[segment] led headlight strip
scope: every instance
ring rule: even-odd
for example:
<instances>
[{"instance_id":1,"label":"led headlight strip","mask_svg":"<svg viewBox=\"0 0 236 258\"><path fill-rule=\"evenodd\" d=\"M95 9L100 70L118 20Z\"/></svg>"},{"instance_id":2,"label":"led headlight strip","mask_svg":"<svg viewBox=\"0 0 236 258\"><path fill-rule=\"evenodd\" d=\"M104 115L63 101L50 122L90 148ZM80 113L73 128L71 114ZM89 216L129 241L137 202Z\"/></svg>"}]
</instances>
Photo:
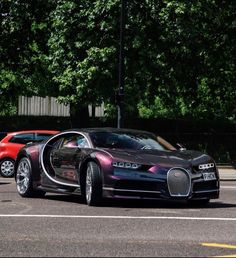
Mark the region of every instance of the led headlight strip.
<instances>
[{"instance_id":1,"label":"led headlight strip","mask_svg":"<svg viewBox=\"0 0 236 258\"><path fill-rule=\"evenodd\" d=\"M214 163L206 163L208 164L203 164L199 165L199 169L203 169L201 170L212 168L215 166Z\"/></svg>"},{"instance_id":2,"label":"led headlight strip","mask_svg":"<svg viewBox=\"0 0 236 258\"><path fill-rule=\"evenodd\" d=\"M127 162L121 162L115 161L114 163L113 161L113 166L115 167L122 168L133 169L137 169L141 167L141 165L139 164Z\"/></svg>"}]
</instances>

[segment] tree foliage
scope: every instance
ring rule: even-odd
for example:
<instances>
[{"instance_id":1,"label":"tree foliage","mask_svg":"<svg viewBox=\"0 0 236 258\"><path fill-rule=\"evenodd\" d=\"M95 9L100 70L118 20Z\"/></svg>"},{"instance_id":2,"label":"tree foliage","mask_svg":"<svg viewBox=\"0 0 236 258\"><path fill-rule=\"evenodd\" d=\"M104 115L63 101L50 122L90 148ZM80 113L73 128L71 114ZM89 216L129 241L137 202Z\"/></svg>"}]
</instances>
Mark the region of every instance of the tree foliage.
<instances>
[{"instance_id":1,"label":"tree foliage","mask_svg":"<svg viewBox=\"0 0 236 258\"><path fill-rule=\"evenodd\" d=\"M230 119L235 119L236 80L235 65L235 31L236 25L234 17L235 13L235 1L217 1L210 0L206 1L163 1L156 13L155 21L159 20L159 34L156 42L156 56L153 51L150 56L155 56L159 59L152 63L156 65L157 73L156 77L157 83L150 84L156 88L146 92L147 98L139 103L139 110L142 115L147 116L174 116L201 118L205 118L209 119L223 117ZM151 46L155 45L153 38Z\"/></svg>"},{"instance_id":2,"label":"tree foliage","mask_svg":"<svg viewBox=\"0 0 236 258\"><path fill-rule=\"evenodd\" d=\"M50 70L54 76L54 80L59 84L60 101L71 103L81 103L85 105L92 103L99 104L103 101L108 102L117 83L117 60L118 37L119 5L118 1L91 1L59 0L55 9L50 15L52 26L51 35L48 43L49 49Z\"/></svg>"},{"instance_id":3,"label":"tree foliage","mask_svg":"<svg viewBox=\"0 0 236 258\"><path fill-rule=\"evenodd\" d=\"M235 16L236 4L234 0L164 0L160 1L150 0L134 1L127 1L127 13L125 33L125 97L126 111L129 115L147 117L179 117L236 120L236 71L235 67L236 49L236 25ZM58 97L59 101L72 104L75 108L79 106L85 106L90 103L95 104L105 103L107 108L107 114L111 116L115 114L115 92L118 87L118 62L119 50L120 0L95 0L91 1L83 0L30 0L6 0L1 2L1 42L0 46L1 66L0 78L1 102L7 101L7 96L22 94L53 95Z\"/></svg>"},{"instance_id":4,"label":"tree foliage","mask_svg":"<svg viewBox=\"0 0 236 258\"><path fill-rule=\"evenodd\" d=\"M47 94L55 94L55 87L51 92L49 89L53 84L52 77L48 69L46 58L48 53L47 46L47 42L50 34L48 15L52 7L47 1L34 0L36 1L18 0L13 1L9 0L3 0L0 4L1 9L0 50L0 84L1 98L0 105L4 106L6 102L10 102L19 95L39 95L43 96Z\"/></svg>"}]
</instances>

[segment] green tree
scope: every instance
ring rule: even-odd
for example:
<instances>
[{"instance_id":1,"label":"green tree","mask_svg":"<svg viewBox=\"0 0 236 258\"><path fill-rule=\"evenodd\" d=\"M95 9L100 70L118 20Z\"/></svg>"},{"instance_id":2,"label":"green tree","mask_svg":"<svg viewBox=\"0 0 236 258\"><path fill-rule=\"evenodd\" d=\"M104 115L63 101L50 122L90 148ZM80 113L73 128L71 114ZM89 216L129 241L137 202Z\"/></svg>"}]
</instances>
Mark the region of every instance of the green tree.
<instances>
[{"instance_id":1,"label":"green tree","mask_svg":"<svg viewBox=\"0 0 236 258\"><path fill-rule=\"evenodd\" d=\"M149 62L149 67L155 66L156 74L152 72L151 76L156 82L152 82L149 90L145 91L145 98L138 103L140 115L147 117L156 117L160 116L171 117L186 117L211 119L218 118L235 119L236 79L235 61L236 55L236 35L235 10L236 5L235 1L222 1L210 0L204 1L200 0L196 1L191 1L169 0L163 1L157 5L153 1L149 1L149 5L153 4L152 13L154 18L149 20L154 28L153 33L148 33L144 38L150 40L150 48L145 50L148 55L153 58L153 62ZM145 46L141 43L143 37L140 37L141 49Z\"/></svg>"},{"instance_id":2,"label":"green tree","mask_svg":"<svg viewBox=\"0 0 236 258\"><path fill-rule=\"evenodd\" d=\"M221 118L235 121L236 77L235 61L236 55L236 33L235 10L236 4L234 0L164 0L160 1L150 0L134 1L128 1L126 29L125 34L125 95L126 111L129 116L156 117L180 117L214 119ZM32 95L44 95L48 94L57 96L59 101L71 104L71 115L77 117L86 122L86 108L88 104L99 104L104 102L107 108L107 113L110 117L116 113L114 97L118 84L118 73L120 0L95 0L91 1L83 0L33 0L6 0L1 2L0 75L1 106L8 102L10 96L23 94Z\"/></svg>"},{"instance_id":3,"label":"green tree","mask_svg":"<svg viewBox=\"0 0 236 258\"><path fill-rule=\"evenodd\" d=\"M13 106L17 104L17 99L18 95L36 95L45 96L46 94L57 95L55 84L54 84L46 62L46 57L48 52L47 45L48 38L50 34L49 19L48 21L49 14L53 5L51 2L44 0L43 1L39 0L30 1L24 0L17 0L13 1L9 0L4 0L0 2L1 15L0 44L0 90L1 94L0 101L1 110L5 110L4 114L10 114L12 109L9 110L7 103L12 103Z\"/></svg>"},{"instance_id":4,"label":"green tree","mask_svg":"<svg viewBox=\"0 0 236 258\"><path fill-rule=\"evenodd\" d=\"M49 68L54 76L53 79L59 86L59 100L65 103L70 103L71 107L71 115L80 117L82 123L86 118L87 105L93 103L93 104L110 103L112 98L114 98L114 88L117 87L118 62L117 53L118 45L119 27L118 23L119 19L119 1L94 1L58 0L56 8L51 12L50 17L52 28L50 38L48 42L49 48L49 55L48 60L50 64Z\"/></svg>"},{"instance_id":5,"label":"green tree","mask_svg":"<svg viewBox=\"0 0 236 258\"><path fill-rule=\"evenodd\" d=\"M235 8L234 1L197 0L183 1L177 0L159 1L148 0L144 1L128 1L128 13L125 37L126 48L125 53L126 77L125 84L126 98L126 110L129 114L147 117L170 117L217 118L235 119L234 111L236 94L235 87L235 22L234 18ZM118 77L119 24L120 1L68 1L60 0L51 15L53 29L49 42L50 50L51 70L54 75L54 79L60 86L61 101L77 104L99 103L103 101L113 110L114 103L113 99L115 90L118 86Z\"/></svg>"}]
</instances>

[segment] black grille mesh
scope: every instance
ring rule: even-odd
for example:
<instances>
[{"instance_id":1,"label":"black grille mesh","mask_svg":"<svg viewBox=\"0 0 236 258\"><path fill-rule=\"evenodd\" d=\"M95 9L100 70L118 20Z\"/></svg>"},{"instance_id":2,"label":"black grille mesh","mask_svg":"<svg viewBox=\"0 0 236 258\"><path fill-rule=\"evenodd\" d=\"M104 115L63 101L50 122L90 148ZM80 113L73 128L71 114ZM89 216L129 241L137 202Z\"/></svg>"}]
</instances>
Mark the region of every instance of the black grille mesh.
<instances>
[{"instance_id":1,"label":"black grille mesh","mask_svg":"<svg viewBox=\"0 0 236 258\"><path fill-rule=\"evenodd\" d=\"M188 196L190 192L191 181L189 176L188 172L183 169L179 168L174 168L169 171L167 175L167 181L170 195L172 196L179 197Z\"/></svg>"}]
</instances>

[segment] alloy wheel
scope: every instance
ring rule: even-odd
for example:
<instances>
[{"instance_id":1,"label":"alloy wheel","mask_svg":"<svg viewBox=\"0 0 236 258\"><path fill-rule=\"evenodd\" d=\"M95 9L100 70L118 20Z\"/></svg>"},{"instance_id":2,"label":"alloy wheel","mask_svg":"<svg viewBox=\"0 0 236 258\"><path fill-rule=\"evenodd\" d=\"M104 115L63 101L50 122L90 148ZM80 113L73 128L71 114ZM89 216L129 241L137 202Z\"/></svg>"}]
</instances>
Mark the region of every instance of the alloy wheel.
<instances>
[{"instance_id":1,"label":"alloy wheel","mask_svg":"<svg viewBox=\"0 0 236 258\"><path fill-rule=\"evenodd\" d=\"M29 189L30 185L30 165L27 159L22 159L20 162L20 163L17 170L16 181L17 189L20 194L25 194L28 189Z\"/></svg>"},{"instance_id":2,"label":"alloy wheel","mask_svg":"<svg viewBox=\"0 0 236 258\"><path fill-rule=\"evenodd\" d=\"M92 171L90 165L87 169L86 180L86 199L87 203L90 203L92 194Z\"/></svg>"},{"instance_id":3,"label":"alloy wheel","mask_svg":"<svg viewBox=\"0 0 236 258\"><path fill-rule=\"evenodd\" d=\"M9 177L13 176L14 172L14 162L8 159L9 160L4 160L1 164L1 174L5 177Z\"/></svg>"}]
</instances>

